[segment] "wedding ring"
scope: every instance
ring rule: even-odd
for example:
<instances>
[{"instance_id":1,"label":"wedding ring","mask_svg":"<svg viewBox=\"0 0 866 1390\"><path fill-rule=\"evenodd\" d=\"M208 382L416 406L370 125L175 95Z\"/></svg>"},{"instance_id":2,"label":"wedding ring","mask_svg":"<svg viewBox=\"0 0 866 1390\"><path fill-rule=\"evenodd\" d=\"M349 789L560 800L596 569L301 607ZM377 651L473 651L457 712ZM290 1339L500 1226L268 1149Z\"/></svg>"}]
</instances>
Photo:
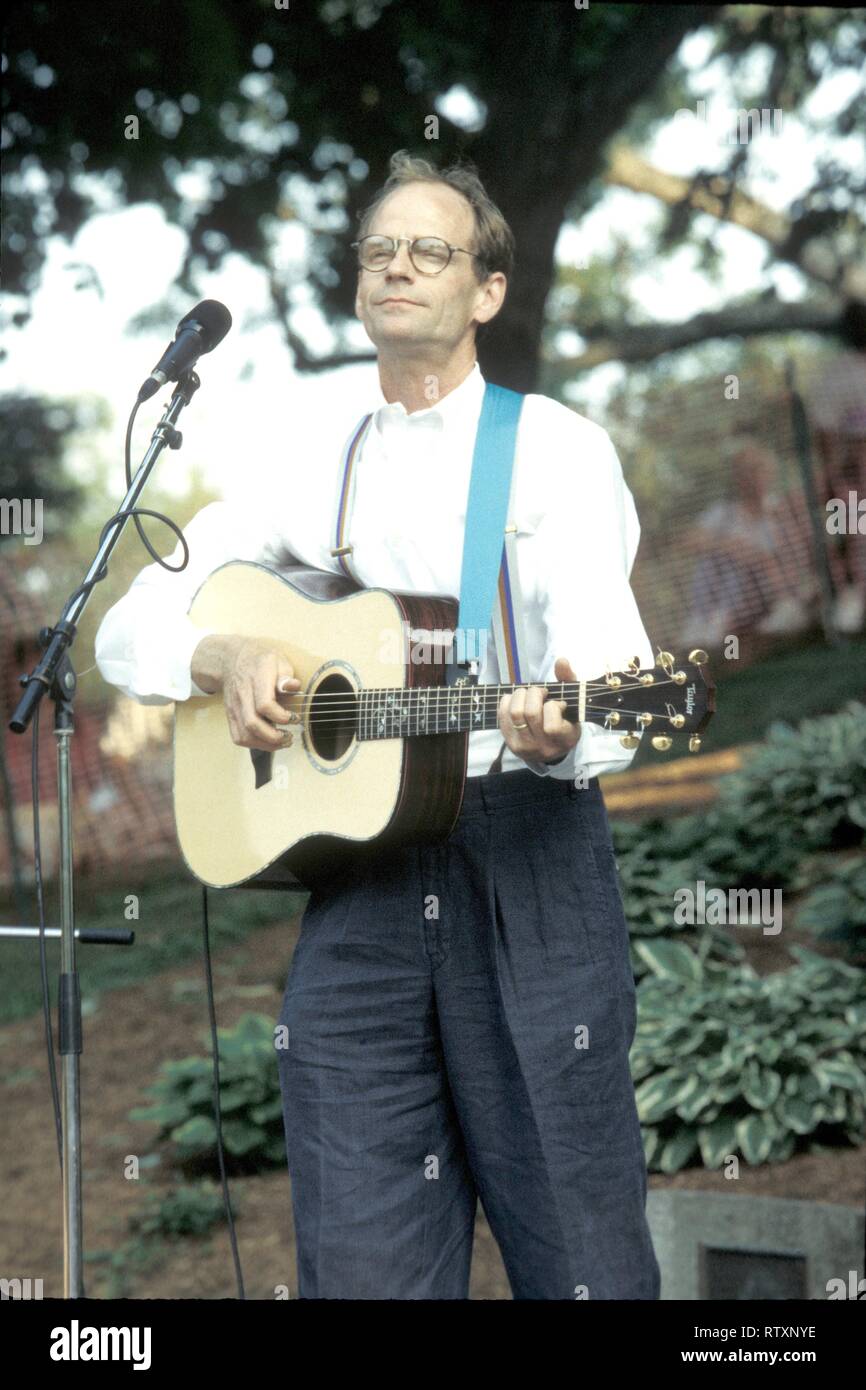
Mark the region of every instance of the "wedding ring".
<instances>
[{"instance_id":1,"label":"wedding ring","mask_svg":"<svg viewBox=\"0 0 866 1390\"><path fill-rule=\"evenodd\" d=\"M528 727L528 724L524 723L520 724L514 723L513 726L516 729L524 729Z\"/></svg>"}]
</instances>

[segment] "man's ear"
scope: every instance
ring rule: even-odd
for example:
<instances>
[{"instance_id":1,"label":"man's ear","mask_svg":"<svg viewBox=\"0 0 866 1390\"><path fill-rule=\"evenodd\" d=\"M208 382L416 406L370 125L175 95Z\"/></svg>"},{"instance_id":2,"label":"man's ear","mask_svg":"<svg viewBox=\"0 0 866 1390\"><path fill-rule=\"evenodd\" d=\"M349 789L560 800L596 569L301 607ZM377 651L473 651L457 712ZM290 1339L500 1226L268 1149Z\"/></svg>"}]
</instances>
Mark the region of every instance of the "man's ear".
<instances>
[{"instance_id":1,"label":"man's ear","mask_svg":"<svg viewBox=\"0 0 866 1390\"><path fill-rule=\"evenodd\" d=\"M490 322L500 311L505 298L507 287L507 281L505 275L501 272L494 272L488 279L486 284L490 292L487 297L486 302L476 314L476 322L479 326Z\"/></svg>"}]
</instances>

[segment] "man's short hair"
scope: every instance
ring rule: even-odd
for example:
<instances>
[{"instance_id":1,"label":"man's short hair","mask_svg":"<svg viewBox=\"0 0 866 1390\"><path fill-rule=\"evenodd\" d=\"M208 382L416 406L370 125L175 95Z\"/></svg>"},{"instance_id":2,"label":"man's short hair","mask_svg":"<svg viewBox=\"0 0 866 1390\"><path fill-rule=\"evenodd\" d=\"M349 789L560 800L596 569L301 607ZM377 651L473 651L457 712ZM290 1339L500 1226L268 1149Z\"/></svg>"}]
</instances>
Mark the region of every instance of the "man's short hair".
<instances>
[{"instance_id":1,"label":"man's short hair","mask_svg":"<svg viewBox=\"0 0 866 1390\"><path fill-rule=\"evenodd\" d=\"M478 175L475 165L468 161L455 163L440 171L426 159L411 156L407 150L399 150L391 156L389 163L390 172L383 186L360 216L358 240L367 234L377 211L388 196L400 187L413 182L428 182L444 184L461 194L471 205L475 224L475 246L464 248L477 254L471 259L480 283L493 273L500 272L509 277L513 268L515 245L513 234L501 211L489 197Z\"/></svg>"}]
</instances>

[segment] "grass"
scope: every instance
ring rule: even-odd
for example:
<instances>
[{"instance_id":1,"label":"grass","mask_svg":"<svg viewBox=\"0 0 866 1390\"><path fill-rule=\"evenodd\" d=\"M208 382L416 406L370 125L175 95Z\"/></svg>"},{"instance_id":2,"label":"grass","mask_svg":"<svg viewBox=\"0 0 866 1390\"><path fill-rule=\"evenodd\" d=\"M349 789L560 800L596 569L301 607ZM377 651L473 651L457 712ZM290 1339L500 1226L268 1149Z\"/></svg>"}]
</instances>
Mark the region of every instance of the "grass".
<instances>
[{"instance_id":1,"label":"grass","mask_svg":"<svg viewBox=\"0 0 866 1390\"><path fill-rule=\"evenodd\" d=\"M83 1004L106 990L131 985L164 969L202 960L201 888L182 867L172 864L159 867L141 866L106 884L106 875L76 879L75 921L77 927L133 929L136 942L130 947L77 944L76 955L81 977ZM235 889L209 892L208 907L211 951L242 944L260 927L290 920L303 906L307 896L302 891ZM10 940L2 942L4 987L0 998L0 1025L26 1017L41 1009L41 989L38 940ZM59 940L46 941L49 980L54 1000L60 959ZM59 925L59 907L50 884L46 892L46 925ZM9 923L18 921L9 892L0 895L0 920ZM128 920L125 915L127 899L133 893L138 899L138 920ZM31 924L38 922L34 889L27 892Z\"/></svg>"}]
</instances>

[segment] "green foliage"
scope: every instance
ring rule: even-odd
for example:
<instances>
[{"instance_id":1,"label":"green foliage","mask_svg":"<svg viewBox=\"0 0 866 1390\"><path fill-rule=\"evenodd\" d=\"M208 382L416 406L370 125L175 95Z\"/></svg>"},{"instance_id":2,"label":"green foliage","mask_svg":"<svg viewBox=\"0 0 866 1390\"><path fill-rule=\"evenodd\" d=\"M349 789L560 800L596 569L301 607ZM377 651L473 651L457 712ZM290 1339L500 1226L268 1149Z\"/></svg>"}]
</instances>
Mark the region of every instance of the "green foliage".
<instances>
[{"instance_id":1,"label":"green foliage","mask_svg":"<svg viewBox=\"0 0 866 1390\"><path fill-rule=\"evenodd\" d=\"M130 1219L130 1228L142 1236L182 1237L203 1235L226 1217L221 1189L211 1182L179 1187L165 1194L151 1193L142 1210Z\"/></svg>"},{"instance_id":2,"label":"green foliage","mask_svg":"<svg viewBox=\"0 0 866 1390\"><path fill-rule=\"evenodd\" d=\"M791 884L800 861L809 853L863 845L866 832L866 707L852 702L843 713L803 721L797 729L781 724L772 726L764 746L751 752L746 766L723 782L718 801L706 817L706 859L718 880L737 885L765 884L780 887Z\"/></svg>"},{"instance_id":3,"label":"green foliage","mask_svg":"<svg viewBox=\"0 0 866 1390\"><path fill-rule=\"evenodd\" d=\"M220 1090L223 1142L228 1164L246 1173L282 1164L286 1158L280 1091L272 1021L264 1015L245 1014L233 1030L218 1030L220 1061ZM213 1110L213 1070L210 1056L193 1056L163 1064L159 1078L146 1091L157 1099L154 1105L132 1109L131 1119L155 1122L160 1126L159 1138L173 1141L180 1164L215 1169L217 1160L216 1127Z\"/></svg>"},{"instance_id":4,"label":"green foliage","mask_svg":"<svg viewBox=\"0 0 866 1390\"><path fill-rule=\"evenodd\" d=\"M866 856L858 856L828 869L826 877L813 888L797 912L797 925L808 928L817 936L844 943L851 957L866 959Z\"/></svg>"},{"instance_id":5,"label":"green foliage","mask_svg":"<svg viewBox=\"0 0 866 1390\"><path fill-rule=\"evenodd\" d=\"M798 947L791 948L799 963L789 971L761 978L747 965L704 961L684 943L661 940L637 943L651 973L638 986L638 1023L631 1061L648 1168L673 1174L699 1157L707 1168L718 1168L733 1154L751 1164L786 1161L797 1149L830 1142L860 1144L866 1136L866 997L862 973L840 962L831 962Z\"/></svg>"},{"instance_id":6,"label":"green foliage","mask_svg":"<svg viewBox=\"0 0 866 1390\"><path fill-rule=\"evenodd\" d=\"M793 886L803 859L817 852L857 847L866 842L866 707L853 703L842 713L803 721L798 728L774 724L763 747L751 750L746 766L723 780L718 801L706 812L665 821L657 819L640 824L614 823L613 832L627 919L638 937L673 930L674 890L702 879L710 887Z\"/></svg>"},{"instance_id":7,"label":"green foliage","mask_svg":"<svg viewBox=\"0 0 866 1390\"><path fill-rule=\"evenodd\" d=\"M97 1291L97 1296L113 1299L132 1297L136 1278L151 1273L162 1266L170 1250L171 1243L179 1239L204 1235L225 1218L221 1190L214 1184L205 1182L192 1186L184 1186L164 1194L152 1193L146 1200L142 1211L132 1216L129 1222L131 1237L109 1249L88 1251L84 1258L91 1264L104 1267L105 1286Z\"/></svg>"},{"instance_id":8,"label":"green foliage","mask_svg":"<svg viewBox=\"0 0 866 1390\"><path fill-rule=\"evenodd\" d=\"M708 889L759 886L799 889L815 879L804 878L805 867L816 854L864 844L866 825L866 708L854 704L839 714L803 721L798 729L774 725L764 747L750 751L746 767L724 780L718 802L705 813L640 823L614 823L612 829L625 913L632 937L632 968L638 980L647 973L646 956L637 948L640 940L677 934L694 941L695 928L675 922L676 891L704 882ZM866 949L866 862L859 857L819 882L799 911L796 923L832 940L844 940L852 957ZM725 929L705 924L699 928L708 961L743 960L744 952Z\"/></svg>"},{"instance_id":9,"label":"green foliage","mask_svg":"<svg viewBox=\"0 0 866 1390\"><path fill-rule=\"evenodd\" d=\"M700 880L712 884L715 880L705 857L706 829L702 816L684 816L665 821L657 818L643 823L615 822L612 826L620 890L632 940L631 960L634 976L639 979L648 971L646 961L635 946L639 940L677 933L693 941L696 929L673 920L676 907L675 893L685 887L693 886ZM737 960L743 957L744 951L725 930L704 925L699 930L709 953L715 960Z\"/></svg>"},{"instance_id":10,"label":"green foliage","mask_svg":"<svg viewBox=\"0 0 866 1390\"><path fill-rule=\"evenodd\" d=\"M136 1278L151 1273L163 1264L168 1250L166 1242L156 1236L143 1239L135 1237L106 1249L88 1249L84 1254L85 1263L102 1269L104 1286L90 1291L90 1296L114 1299L131 1297Z\"/></svg>"}]
</instances>

